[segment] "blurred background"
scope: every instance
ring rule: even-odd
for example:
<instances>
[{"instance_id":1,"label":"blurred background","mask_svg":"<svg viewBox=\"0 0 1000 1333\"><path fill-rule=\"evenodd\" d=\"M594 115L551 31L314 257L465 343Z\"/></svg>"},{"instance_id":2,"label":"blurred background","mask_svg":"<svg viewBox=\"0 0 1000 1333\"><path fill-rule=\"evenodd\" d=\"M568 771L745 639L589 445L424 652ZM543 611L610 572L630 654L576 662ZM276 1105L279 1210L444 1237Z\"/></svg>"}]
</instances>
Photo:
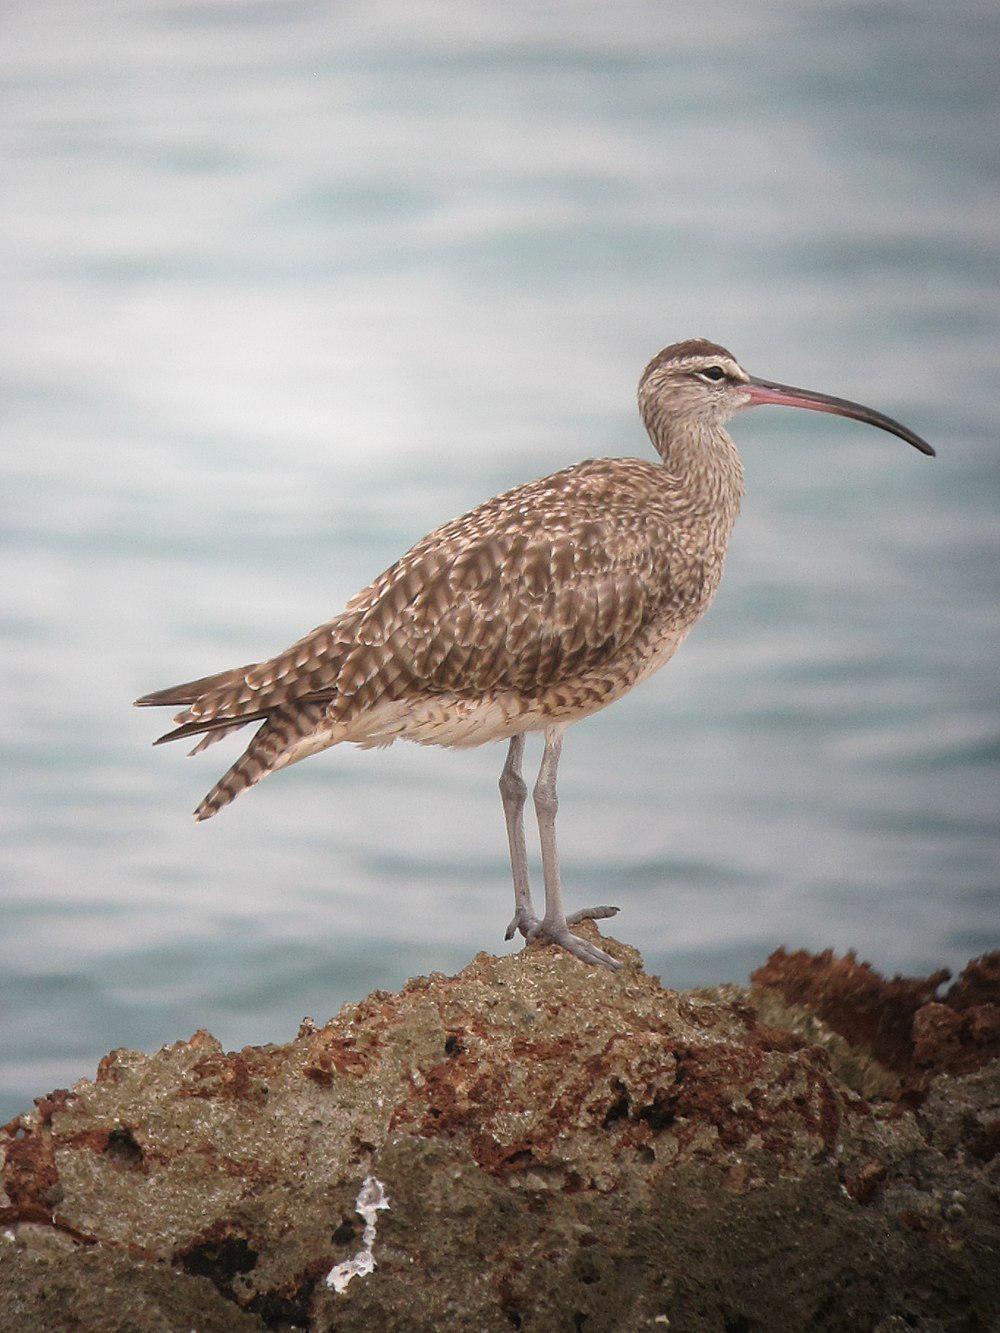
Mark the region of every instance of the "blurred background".
<instances>
[{"instance_id":1,"label":"blurred background","mask_svg":"<svg viewBox=\"0 0 1000 1333\"><path fill-rule=\"evenodd\" d=\"M672 986L743 980L775 945L852 948L889 973L958 965L997 942L998 270L998 9L977 0L565 4L301 0L36 0L3 7L0 370L2 381L0 1116L87 1073L110 1046L158 1047L205 1025L228 1046L290 1037L304 1013L323 1021L344 1001L431 969L458 970L478 949L501 950L512 899L497 781L504 749L330 751L272 779L203 827L189 816L244 737L186 761L182 747L149 748L167 718L129 707L140 692L269 655L321 621L426 531L501 489L592 455L651 454L633 404L640 368L663 344L696 334L726 343L753 373L862 400L903 419L940 448L933 462L887 435L836 418L761 408L735 422L749 489L717 603L671 665L626 700L570 731L562 764L560 834L569 900L619 902L616 930Z\"/></svg>"}]
</instances>

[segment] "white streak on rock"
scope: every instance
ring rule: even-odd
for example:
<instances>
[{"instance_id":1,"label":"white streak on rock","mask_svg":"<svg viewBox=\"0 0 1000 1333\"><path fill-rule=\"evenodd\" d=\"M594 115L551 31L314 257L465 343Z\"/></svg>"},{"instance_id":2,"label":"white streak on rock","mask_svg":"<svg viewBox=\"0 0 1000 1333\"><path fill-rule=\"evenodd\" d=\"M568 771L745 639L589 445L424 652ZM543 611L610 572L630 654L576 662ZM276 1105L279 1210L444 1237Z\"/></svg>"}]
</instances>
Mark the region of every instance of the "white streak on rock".
<instances>
[{"instance_id":1,"label":"white streak on rock","mask_svg":"<svg viewBox=\"0 0 1000 1333\"><path fill-rule=\"evenodd\" d=\"M335 1266L326 1277L326 1284L339 1293L343 1292L354 1277L369 1275L376 1266L373 1254L373 1248L376 1237L376 1215L379 1210L388 1210L390 1205L383 1183L373 1176L367 1176L364 1181L356 1199L355 1210L366 1221L362 1237L364 1247L356 1253L353 1258Z\"/></svg>"}]
</instances>

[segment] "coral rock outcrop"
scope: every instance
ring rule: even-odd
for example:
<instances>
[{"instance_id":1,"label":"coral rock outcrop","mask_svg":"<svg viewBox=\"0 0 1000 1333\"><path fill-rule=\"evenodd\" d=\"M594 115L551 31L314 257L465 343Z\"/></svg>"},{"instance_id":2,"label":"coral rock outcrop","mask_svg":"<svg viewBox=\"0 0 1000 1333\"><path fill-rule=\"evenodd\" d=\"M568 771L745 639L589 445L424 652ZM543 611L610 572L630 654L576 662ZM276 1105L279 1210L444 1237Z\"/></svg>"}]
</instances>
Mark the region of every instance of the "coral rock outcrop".
<instances>
[{"instance_id":1,"label":"coral rock outcrop","mask_svg":"<svg viewBox=\"0 0 1000 1333\"><path fill-rule=\"evenodd\" d=\"M633 949L603 941L626 966L615 976L543 947L500 959L482 953L458 975L417 978L397 993L375 992L319 1028L307 1019L292 1042L227 1052L205 1031L150 1055L115 1050L102 1061L95 1079L50 1094L3 1129L0 1201L0 1330L266 1329L367 1330L622 1330L989 1329L1000 1315L1000 955L979 959L940 997L944 975L888 982L852 957L775 953L755 975L753 987L674 993L647 974ZM359 1192L372 1177L389 1208L359 1213Z\"/></svg>"}]
</instances>

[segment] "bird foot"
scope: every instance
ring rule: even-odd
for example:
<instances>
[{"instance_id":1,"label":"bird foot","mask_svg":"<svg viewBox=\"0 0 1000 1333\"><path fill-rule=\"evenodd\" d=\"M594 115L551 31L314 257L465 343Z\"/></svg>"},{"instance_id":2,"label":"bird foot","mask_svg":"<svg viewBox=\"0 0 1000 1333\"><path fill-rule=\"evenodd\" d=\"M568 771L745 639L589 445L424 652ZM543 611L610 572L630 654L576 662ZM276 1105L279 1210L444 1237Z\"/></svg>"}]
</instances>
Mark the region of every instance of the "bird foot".
<instances>
[{"instance_id":1,"label":"bird foot","mask_svg":"<svg viewBox=\"0 0 1000 1333\"><path fill-rule=\"evenodd\" d=\"M527 940L539 927L541 923L530 908L518 907L505 932L504 939L510 941L518 931ZM602 905L591 908L578 910L567 917L565 922L567 926L576 924L584 920L597 920L610 918L618 914L621 909L616 906Z\"/></svg>"},{"instance_id":2,"label":"bird foot","mask_svg":"<svg viewBox=\"0 0 1000 1333\"><path fill-rule=\"evenodd\" d=\"M585 920L599 920L615 916L620 909L614 906L604 905L575 912L559 922L549 923L536 917L526 909L518 908L504 936L509 941L518 930L528 943L555 944L587 964L603 966L613 971L621 970L622 964L600 948L570 930L569 926Z\"/></svg>"}]
</instances>

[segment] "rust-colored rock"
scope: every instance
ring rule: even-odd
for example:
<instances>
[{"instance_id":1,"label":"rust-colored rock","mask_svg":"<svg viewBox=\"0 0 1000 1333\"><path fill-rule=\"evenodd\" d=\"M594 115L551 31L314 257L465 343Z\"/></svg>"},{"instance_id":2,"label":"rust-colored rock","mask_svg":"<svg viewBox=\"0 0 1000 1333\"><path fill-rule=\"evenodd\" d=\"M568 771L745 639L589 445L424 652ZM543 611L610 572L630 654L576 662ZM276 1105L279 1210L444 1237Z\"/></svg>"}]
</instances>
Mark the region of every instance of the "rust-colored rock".
<instances>
[{"instance_id":1,"label":"rust-colored rock","mask_svg":"<svg viewBox=\"0 0 1000 1333\"><path fill-rule=\"evenodd\" d=\"M2 1182L9 1203L0 1213L0 1221L15 1221L24 1218L45 1220L50 1216L59 1181L55 1163L53 1140L40 1124L40 1132L24 1131L16 1132L4 1147Z\"/></svg>"},{"instance_id":2,"label":"rust-colored rock","mask_svg":"<svg viewBox=\"0 0 1000 1333\"><path fill-rule=\"evenodd\" d=\"M895 978L887 982L866 963L858 963L854 952L838 959L829 951L816 955L779 949L751 976L756 987L778 992L789 1004L803 1006L818 1015L853 1046L866 1048L885 1066L903 1076L910 1093L926 1091L928 1074L970 1072L1000 1056L1000 951L970 962L954 985L941 998L936 994L951 975L944 969L923 978Z\"/></svg>"}]
</instances>

